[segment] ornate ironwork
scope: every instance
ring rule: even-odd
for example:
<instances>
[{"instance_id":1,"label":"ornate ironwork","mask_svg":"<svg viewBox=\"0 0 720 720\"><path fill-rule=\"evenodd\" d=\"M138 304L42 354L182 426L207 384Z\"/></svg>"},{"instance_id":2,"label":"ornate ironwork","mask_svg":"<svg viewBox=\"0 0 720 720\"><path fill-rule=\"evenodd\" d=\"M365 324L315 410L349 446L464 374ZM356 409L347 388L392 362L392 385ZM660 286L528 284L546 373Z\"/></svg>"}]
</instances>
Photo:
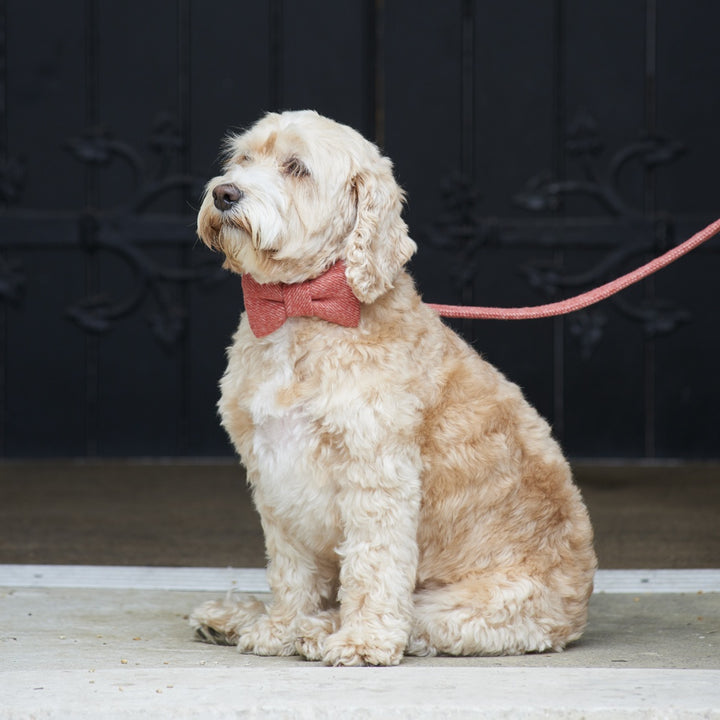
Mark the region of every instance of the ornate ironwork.
<instances>
[{"instance_id":1,"label":"ornate ironwork","mask_svg":"<svg viewBox=\"0 0 720 720\"><path fill-rule=\"evenodd\" d=\"M607 316L602 310L596 309L587 309L573 314L569 319L568 324L569 333L579 344L581 356L585 359L589 358L601 340L604 332L604 329L608 321Z\"/></svg>"},{"instance_id":2,"label":"ornate ironwork","mask_svg":"<svg viewBox=\"0 0 720 720\"><path fill-rule=\"evenodd\" d=\"M581 292L621 274L630 266L640 265L644 257L670 245L673 225L667 220L648 214L629 200L620 179L632 164L640 165L643 179L646 173L676 160L685 150L684 144L661 136L642 137L617 150L604 165L605 145L594 119L587 112L579 112L569 126L564 148L573 170L570 177L560 179L549 173L536 174L513 199L516 205L534 215L543 213L542 223L529 225L510 219L486 218L479 213L480 193L467 177L453 176L442 184L444 210L428 232L429 243L450 253L453 259L451 270L453 282L464 302L472 302L472 288L479 271L481 252L491 245L505 247L510 244L538 248L538 231L542 227L543 245L560 250L576 249L577 221L569 228L564 218L558 222L552 219L562 212L567 199L574 196L588 197L598 203L604 212L600 219L588 218L588 228L616 219L625 227L638 227L640 239L632 244L612 247L602 260L582 273L564 271L557 259L527 263L519 268L529 285L546 301L557 299L570 291ZM646 298L638 302L619 296L608 301L623 316L641 324L648 337L669 333L690 320L690 313L668 300ZM603 337L609 318L603 309L593 308L574 313L568 321L569 334L578 342L583 357L589 357Z\"/></svg>"},{"instance_id":3,"label":"ornate ironwork","mask_svg":"<svg viewBox=\"0 0 720 720\"><path fill-rule=\"evenodd\" d=\"M620 180L621 174L632 163L638 163L645 173L674 161L686 150L684 144L661 136L647 136L628 144L613 154L604 170L597 166L605 147L594 119L585 112L580 112L570 125L565 146L568 157L574 161L579 178L559 180L546 175L538 175L531 179L523 192L514 197L516 204L531 212L546 211L557 212L562 209L564 198L575 195L583 195L598 201L609 215L652 228L653 241L644 240L615 249L593 268L579 275L562 273L556 268L543 268L540 264L529 265L524 268L528 281L548 298L556 297L559 290L584 289L621 273L633 258L638 265L646 254L651 252L668 237L667 222L655 222L640 208L634 206L624 195ZM670 301L646 297L638 306L621 296L609 301L623 316L642 324L648 338L671 332L690 319L690 314ZM607 319L602 310L596 309L577 312L570 322L570 333L579 342L583 356L588 358L602 338ZM555 232L563 232L559 226Z\"/></svg>"},{"instance_id":4,"label":"ornate ironwork","mask_svg":"<svg viewBox=\"0 0 720 720\"><path fill-rule=\"evenodd\" d=\"M82 329L91 333L103 333L109 331L117 321L135 312L149 298L153 298L156 308L148 318L149 327L160 342L170 347L182 337L186 324L186 310L170 288L195 282L204 288L220 282L226 277L216 261L206 262L195 268L185 267L168 268L155 261L142 246L147 242L169 242L180 246L190 240L187 216L145 215L150 204L170 191L181 190L199 197L203 181L191 175L171 172L172 163L183 143L177 124L171 116L161 114L155 122L149 140L149 147L156 156L156 171L151 173L144 159L131 145L115 139L107 129L93 128L67 142L67 147L78 160L90 166L107 167L116 159L128 165L132 172L134 191L128 201L108 212L88 211L80 221L80 244L87 253L109 252L123 260L131 270L135 283L125 297L113 299L104 293L92 294L72 304L67 311L68 316Z\"/></svg>"},{"instance_id":5,"label":"ornate ironwork","mask_svg":"<svg viewBox=\"0 0 720 720\"><path fill-rule=\"evenodd\" d=\"M574 161L580 176L572 179L557 179L549 173L541 173L531 178L523 191L515 195L513 199L516 205L531 212L547 211L555 212L561 209L563 199L573 195L587 196L598 202L608 214L629 219L646 219L643 209L634 207L624 196L620 182L620 176L630 163L637 162L647 171L676 160L685 150L685 144L660 136L647 136L630 143L613 154L605 168L598 168L598 159L603 155L605 145L600 136L594 119L585 112L580 112L570 124L565 144L567 156Z\"/></svg>"},{"instance_id":6,"label":"ornate ironwork","mask_svg":"<svg viewBox=\"0 0 720 720\"><path fill-rule=\"evenodd\" d=\"M17 158L0 158L0 204L9 206L17 203L23 193L26 174L25 162ZM26 284L26 278L20 262L6 257L0 253L0 302L4 301L16 304L20 303Z\"/></svg>"},{"instance_id":7,"label":"ornate ironwork","mask_svg":"<svg viewBox=\"0 0 720 720\"><path fill-rule=\"evenodd\" d=\"M551 299L573 292L581 292L602 282L618 276L630 266L639 266L647 255L658 245L657 240L643 240L630 245L621 247L609 253L598 263L587 271L575 274L562 272L555 264L537 262L524 265L522 270L529 284L546 298ZM661 299L644 300L635 305L627 301L622 294L607 300L621 315L641 324L647 337L653 337L672 332L692 319L690 314L673 302ZM600 308L577 311L570 319L571 334L581 343L583 357L589 357L597 344L602 338L602 331L607 323L607 317Z\"/></svg>"},{"instance_id":8,"label":"ornate ironwork","mask_svg":"<svg viewBox=\"0 0 720 720\"><path fill-rule=\"evenodd\" d=\"M26 173L25 163L21 159L13 157L4 159L0 157L0 203L7 205L11 205L17 203L21 195L24 188Z\"/></svg>"},{"instance_id":9,"label":"ornate ironwork","mask_svg":"<svg viewBox=\"0 0 720 720\"><path fill-rule=\"evenodd\" d=\"M25 289L26 279L19 261L9 260L0 255L0 300L6 301L15 304L19 304L22 298Z\"/></svg>"},{"instance_id":10,"label":"ornate ironwork","mask_svg":"<svg viewBox=\"0 0 720 720\"><path fill-rule=\"evenodd\" d=\"M464 175L457 173L445 179L441 186L444 209L427 234L431 245L447 252L452 260L452 273L454 281L464 298L473 285L481 252L486 247L497 243L497 234L493 223L482 217L479 211L481 196L479 189Z\"/></svg>"},{"instance_id":11,"label":"ornate ironwork","mask_svg":"<svg viewBox=\"0 0 720 720\"><path fill-rule=\"evenodd\" d=\"M103 223L95 215L87 214L81 223L81 246L89 253L105 251L116 255L130 267L135 283L124 298L114 299L104 293L90 295L71 305L67 311L68 316L88 333L105 333L119 320L133 313L150 297L155 301L156 309L148 318L149 325L155 335L164 345L171 346L179 340L185 328L186 312L182 304L173 296L170 287L191 283L208 288L222 281L226 275L215 261L205 263L196 268L166 268L155 261L131 238L159 236L173 239L177 234L179 243L187 237L186 223L179 224L171 219L144 218L141 223L135 224L116 220Z\"/></svg>"}]
</instances>

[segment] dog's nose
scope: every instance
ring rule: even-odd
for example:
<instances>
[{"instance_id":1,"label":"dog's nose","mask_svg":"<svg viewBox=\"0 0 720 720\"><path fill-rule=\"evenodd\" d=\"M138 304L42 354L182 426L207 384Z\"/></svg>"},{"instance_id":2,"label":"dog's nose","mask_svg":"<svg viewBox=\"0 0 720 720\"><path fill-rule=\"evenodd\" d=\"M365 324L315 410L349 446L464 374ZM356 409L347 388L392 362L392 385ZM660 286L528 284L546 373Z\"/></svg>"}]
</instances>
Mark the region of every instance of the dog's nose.
<instances>
[{"instance_id":1,"label":"dog's nose","mask_svg":"<svg viewBox=\"0 0 720 720\"><path fill-rule=\"evenodd\" d=\"M220 211L224 211L229 209L243 197L243 192L233 184L221 184L215 187L212 192L215 207Z\"/></svg>"}]
</instances>

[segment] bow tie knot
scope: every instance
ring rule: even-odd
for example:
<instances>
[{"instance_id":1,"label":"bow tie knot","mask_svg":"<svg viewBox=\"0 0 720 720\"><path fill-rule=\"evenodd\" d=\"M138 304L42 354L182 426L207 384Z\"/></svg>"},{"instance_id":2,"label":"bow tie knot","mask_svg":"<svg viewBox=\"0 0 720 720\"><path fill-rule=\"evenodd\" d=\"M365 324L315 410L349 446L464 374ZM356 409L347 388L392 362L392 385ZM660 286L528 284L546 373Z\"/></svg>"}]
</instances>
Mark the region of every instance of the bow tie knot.
<instances>
[{"instance_id":1,"label":"bow tie knot","mask_svg":"<svg viewBox=\"0 0 720 720\"><path fill-rule=\"evenodd\" d=\"M360 303L347 282L344 263L339 262L317 278L296 284L275 283L269 284L260 284L247 274L242 276L242 283L245 306L251 329L256 337L262 337L276 331L290 317L314 317L347 327L357 327L360 319Z\"/></svg>"},{"instance_id":2,"label":"bow tie knot","mask_svg":"<svg viewBox=\"0 0 720 720\"><path fill-rule=\"evenodd\" d=\"M312 292L312 285L304 284L290 285L282 286L283 302L285 306L288 317L309 317L314 315L313 304L314 299Z\"/></svg>"}]
</instances>

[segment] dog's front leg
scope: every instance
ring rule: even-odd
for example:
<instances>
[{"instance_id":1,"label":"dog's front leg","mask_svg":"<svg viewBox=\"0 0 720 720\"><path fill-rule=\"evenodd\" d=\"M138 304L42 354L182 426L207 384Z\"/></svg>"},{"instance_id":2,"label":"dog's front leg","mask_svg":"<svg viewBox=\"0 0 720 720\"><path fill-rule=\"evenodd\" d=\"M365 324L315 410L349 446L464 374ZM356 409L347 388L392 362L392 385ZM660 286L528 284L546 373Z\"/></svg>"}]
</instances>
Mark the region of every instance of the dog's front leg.
<instances>
[{"instance_id":1,"label":"dog's front leg","mask_svg":"<svg viewBox=\"0 0 720 720\"><path fill-rule=\"evenodd\" d=\"M318 612L326 596L330 594L330 581L325 579L326 574L317 567L316 560L306 552L293 546L277 527L263 519L269 563L268 568L268 580L272 593L272 599L267 608L267 613L260 616L255 622L240 633L238 639L238 648L240 652L262 655L297 655L296 642L299 635L299 625L305 618Z\"/></svg>"},{"instance_id":2,"label":"dog's front leg","mask_svg":"<svg viewBox=\"0 0 720 720\"><path fill-rule=\"evenodd\" d=\"M339 551L341 560L340 581L340 629L325 640L323 661L332 665L394 665L400 662L408 640L412 613L412 594L415 586L418 555L416 537L420 501L419 454L406 445L392 454L379 449L371 460L368 456L351 464L339 496L345 538Z\"/></svg>"}]
</instances>

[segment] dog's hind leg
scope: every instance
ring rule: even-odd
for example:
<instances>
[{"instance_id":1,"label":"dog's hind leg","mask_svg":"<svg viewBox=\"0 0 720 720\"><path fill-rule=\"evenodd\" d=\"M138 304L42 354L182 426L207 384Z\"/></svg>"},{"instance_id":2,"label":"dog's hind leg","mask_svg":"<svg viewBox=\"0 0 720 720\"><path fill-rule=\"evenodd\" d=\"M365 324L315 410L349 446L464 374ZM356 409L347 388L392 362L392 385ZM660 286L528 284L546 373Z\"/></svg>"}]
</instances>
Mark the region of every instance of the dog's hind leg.
<instances>
[{"instance_id":1,"label":"dog's hind leg","mask_svg":"<svg viewBox=\"0 0 720 720\"><path fill-rule=\"evenodd\" d=\"M516 655L526 653L562 650L567 643L579 637L585 625L587 600L591 589L584 589L575 597L562 597L530 576L510 578L497 574L483 574L457 583L416 592L412 629L406 650L407 655Z\"/></svg>"},{"instance_id":2,"label":"dog's hind leg","mask_svg":"<svg viewBox=\"0 0 720 720\"><path fill-rule=\"evenodd\" d=\"M205 642L224 645L237 645L239 636L243 629L252 625L260 617L267 612L264 604L253 597L247 597L243 599L234 599L230 593L225 599L207 602L195 609L190 618L190 625L195 631L196 637Z\"/></svg>"}]
</instances>

